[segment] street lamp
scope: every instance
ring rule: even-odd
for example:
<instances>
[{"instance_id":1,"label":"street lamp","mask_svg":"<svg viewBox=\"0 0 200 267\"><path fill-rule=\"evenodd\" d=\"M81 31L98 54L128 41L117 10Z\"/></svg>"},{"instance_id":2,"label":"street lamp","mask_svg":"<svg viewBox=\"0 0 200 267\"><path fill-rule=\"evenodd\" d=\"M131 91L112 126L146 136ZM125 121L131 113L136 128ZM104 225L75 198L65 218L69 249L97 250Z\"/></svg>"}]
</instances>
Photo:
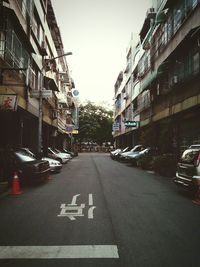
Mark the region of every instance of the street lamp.
<instances>
[{"instance_id":1,"label":"street lamp","mask_svg":"<svg viewBox=\"0 0 200 267\"><path fill-rule=\"evenodd\" d=\"M72 52L68 52L66 53L65 53L56 57L49 59L46 60L42 67L41 71L41 75L39 93L39 110L38 127L38 147L37 151L39 156L41 155L42 141L42 120L43 116L42 109L42 103L43 95L42 97L43 80L43 72L46 66L49 62L58 58L64 57L65 56L72 55Z\"/></svg>"}]
</instances>

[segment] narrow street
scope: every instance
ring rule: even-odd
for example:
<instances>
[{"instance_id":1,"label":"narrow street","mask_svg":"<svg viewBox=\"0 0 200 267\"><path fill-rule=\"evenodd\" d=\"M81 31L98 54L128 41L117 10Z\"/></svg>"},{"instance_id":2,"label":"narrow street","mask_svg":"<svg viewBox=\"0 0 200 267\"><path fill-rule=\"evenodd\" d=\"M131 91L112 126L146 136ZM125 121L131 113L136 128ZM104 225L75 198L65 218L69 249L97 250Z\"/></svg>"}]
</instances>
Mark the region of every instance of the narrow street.
<instances>
[{"instance_id":1,"label":"narrow street","mask_svg":"<svg viewBox=\"0 0 200 267\"><path fill-rule=\"evenodd\" d=\"M22 188L24 194L17 196L10 195L0 199L0 266L23 267L27 266L86 267L94 266L99 267L179 267L200 267L200 255L199 251L200 245L200 207L193 204L188 194L174 185L171 179L159 176L112 160L107 153L80 153L78 157L71 160L68 164L64 165L61 173L52 175L48 182L40 186L28 188Z\"/></svg>"}]
</instances>

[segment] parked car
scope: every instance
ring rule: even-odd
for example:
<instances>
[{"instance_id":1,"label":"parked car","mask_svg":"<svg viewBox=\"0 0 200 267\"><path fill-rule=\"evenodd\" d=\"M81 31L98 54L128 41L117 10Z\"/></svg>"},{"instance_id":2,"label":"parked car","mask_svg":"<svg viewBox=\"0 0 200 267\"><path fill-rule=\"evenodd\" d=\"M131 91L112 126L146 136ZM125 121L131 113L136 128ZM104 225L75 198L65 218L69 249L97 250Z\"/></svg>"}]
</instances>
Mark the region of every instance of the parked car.
<instances>
[{"instance_id":1,"label":"parked car","mask_svg":"<svg viewBox=\"0 0 200 267\"><path fill-rule=\"evenodd\" d=\"M148 156L156 156L158 154L158 150L155 148L153 148L149 147L144 149L138 153L131 154L126 157L127 162L132 163L134 165L138 166L138 161L142 158Z\"/></svg>"},{"instance_id":2,"label":"parked car","mask_svg":"<svg viewBox=\"0 0 200 267\"><path fill-rule=\"evenodd\" d=\"M129 147L127 147L121 150L122 151L117 152L113 155L113 159L118 160L121 154L129 150Z\"/></svg>"},{"instance_id":3,"label":"parked car","mask_svg":"<svg viewBox=\"0 0 200 267\"><path fill-rule=\"evenodd\" d=\"M200 144L194 144L196 145L192 145L188 148L200 148Z\"/></svg>"},{"instance_id":4,"label":"parked car","mask_svg":"<svg viewBox=\"0 0 200 267\"><path fill-rule=\"evenodd\" d=\"M63 153L61 154L65 155L70 159L72 159L72 155L70 153L61 151L59 149L55 149L54 147L54 151L58 153Z\"/></svg>"},{"instance_id":5,"label":"parked car","mask_svg":"<svg viewBox=\"0 0 200 267\"><path fill-rule=\"evenodd\" d=\"M177 168L176 176L174 179L175 184L179 185L192 191L196 191L198 188L198 179L200 182L200 145L196 145L194 146L196 147L192 146L184 151L179 162L178 161Z\"/></svg>"},{"instance_id":6,"label":"parked car","mask_svg":"<svg viewBox=\"0 0 200 267\"><path fill-rule=\"evenodd\" d=\"M119 152L123 150L120 148L118 148L110 152L110 157L113 158L114 158L115 154L119 153Z\"/></svg>"},{"instance_id":7,"label":"parked car","mask_svg":"<svg viewBox=\"0 0 200 267\"><path fill-rule=\"evenodd\" d=\"M125 158L129 155L133 155L137 154L144 149L142 145L137 145L135 146L129 151L128 151L121 153L120 154L118 159L121 161L127 161L127 158Z\"/></svg>"},{"instance_id":8,"label":"parked car","mask_svg":"<svg viewBox=\"0 0 200 267\"><path fill-rule=\"evenodd\" d=\"M50 158L57 160L61 163L63 164L67 163L70 159L69 155L68 155L65 153L63 153L59 152L52 148L48 147L46 153L45 157L46 156L48 156Z\"/></svg>"},{"instance_id":9,"label":"parked car","mask_svg":"<svg viewBox=\"0 0 200 267\"><path fill-rule=\"evenodd\" d=\"M57 160L47 157L42 157L41 160L48 161L49 163L49 167L50 165L51 172L59 172L62 168L62 164ZM32 157L34 157L36 160L36 155L28 148L21 148L18 150L23 151Z\"/></svg>"},{"instance_id":10,"label":"parked car","mask_svg":"<svg viewBox=\"0 0 200 267\"><path fill-rule=\"evenodd\" d=\"M78 156L78 152L76 151L70 151L66 149L63 148L61 151L62 152L70 154L73 158L74 157Z\"/></svg>"},{"instance_id":11,"label":"parked car","mask_svg":"<svg viewBox=\"0 0 200 267\"><path fill-rule=\"evenodd\" d=\"M43 181L48 178L50 171L50 169L48 161L40 160L36 159L30 155L22 151L9 149L10 150L2 150L0 154L1 162L3 169L4 167L4 172L10 184L12 181L13 175L15 171L17 171L19 176L20 182L26 183L31 182L39 182Z\"/></svg>"}]
</instances>

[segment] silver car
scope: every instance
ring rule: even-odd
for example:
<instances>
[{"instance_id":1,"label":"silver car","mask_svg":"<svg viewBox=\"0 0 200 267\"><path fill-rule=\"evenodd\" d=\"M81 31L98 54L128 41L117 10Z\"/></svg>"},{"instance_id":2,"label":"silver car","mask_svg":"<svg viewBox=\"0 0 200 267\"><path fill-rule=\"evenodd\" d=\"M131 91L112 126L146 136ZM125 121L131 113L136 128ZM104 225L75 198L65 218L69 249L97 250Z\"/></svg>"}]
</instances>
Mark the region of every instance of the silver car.
<instances>
[{"instance_id":1,"label":"silver car","mask_svg":"<svg viewBox=\"0 0 200 267\"><path fill-rule=\"evenodd\" d=\"M188 188L193 191L197 191L200 181L200 144L199 146L195 145L196 146L192 146L184 151L178 164L177 167L176 178L175 176L174 182L178 185Z\"/></svg>"}]
</instances>

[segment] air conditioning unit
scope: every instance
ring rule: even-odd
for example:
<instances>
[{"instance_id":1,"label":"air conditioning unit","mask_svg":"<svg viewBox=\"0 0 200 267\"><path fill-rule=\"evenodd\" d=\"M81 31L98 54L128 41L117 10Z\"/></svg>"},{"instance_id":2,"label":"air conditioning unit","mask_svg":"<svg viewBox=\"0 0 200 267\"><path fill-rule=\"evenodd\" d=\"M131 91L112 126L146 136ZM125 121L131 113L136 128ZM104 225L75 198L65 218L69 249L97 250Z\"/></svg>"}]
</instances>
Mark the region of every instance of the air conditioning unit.
<instances>
[{"instance_id":1,"label":"air conditioning unit","mask_svg":"<svg viewBox=\"0 0 200 267\"><path fill-rule=\"evenodd\" d=\"M67 91L69 90L69 86L65 83L63 84L63 88L66 92Z\"/></svg>"},{"instance_id":2,"label":"air conditioning unit","mask_svg":"<svg viewBox=\"0 0 200 267\"><path fill-rule=\"evenodd\" d=\"M146 17L151 18L156 15L154 14L156 13L154 8L149 8L146 13Z\"/></svg>"},{"instance_id":3,"label":"air conditioning unit","mask_svg":"<svg viewBox=\"0 0 200 267\"><path fill-rule=\"evenodd\" d=\"M128 94L126 93L123 94L123 99L128 99Z\"/></svg>"},{"instance_id":4,"label":"air conditioning unit","mask_svg":"<svg viewBox=\"0 0 200 267\"><path fill-rule=\"evenodd\" d=\"M59 74L59 79L60 81L64 81L64 76L61 74Z\"/></svg>"},{"instance_id":5,"label":"air conditioning unit","mask_svg":"<svg viewBox=\"0 0 200 267\"><path fill-rule=\"evenodd\" d=\"M42 41L41 44L41 54L44 56L48 55L47 54L47 43L44 41Z\"/></svg>"},{"instance_id":6,"label":"air conditioning unit","mask_svg":"<svg viewBox=\"0 0 200 267\"><path fill-rule=\"evenodd\" d=\"M62 104L58 104L58 109L62 109L63 108Z\"/></svg>"}]
</instances>

